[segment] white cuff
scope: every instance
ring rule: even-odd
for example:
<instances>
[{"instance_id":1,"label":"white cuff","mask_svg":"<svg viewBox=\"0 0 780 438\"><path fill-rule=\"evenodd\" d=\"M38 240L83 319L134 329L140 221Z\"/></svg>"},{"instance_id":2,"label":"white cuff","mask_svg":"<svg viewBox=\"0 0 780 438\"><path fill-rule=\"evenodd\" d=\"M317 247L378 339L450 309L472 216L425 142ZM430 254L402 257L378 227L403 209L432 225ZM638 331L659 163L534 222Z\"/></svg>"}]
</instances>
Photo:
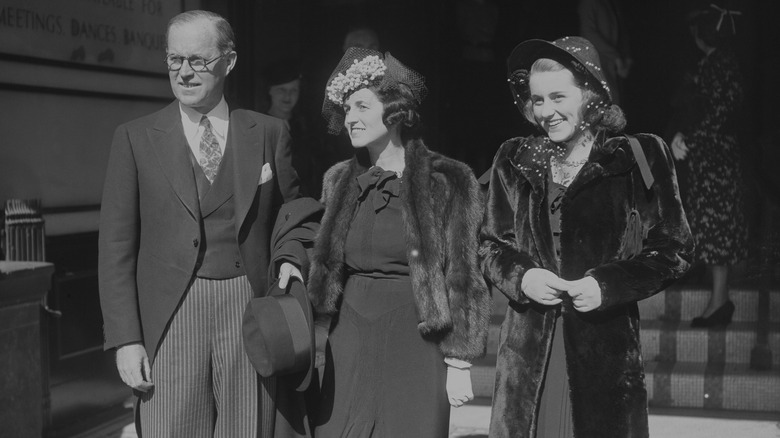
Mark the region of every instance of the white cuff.
<instances>
[{"instance_id":1,"label":"white cuff","mask_svg":"<svg viewBox=\"0 0 780 438\"><path fill-rule=\"evenodd\" d=\"M459 369L469 369L472 365L471 363L460 359L449 357L444 359L444 361L448 366Z\"/></svg>"}]
</instances>

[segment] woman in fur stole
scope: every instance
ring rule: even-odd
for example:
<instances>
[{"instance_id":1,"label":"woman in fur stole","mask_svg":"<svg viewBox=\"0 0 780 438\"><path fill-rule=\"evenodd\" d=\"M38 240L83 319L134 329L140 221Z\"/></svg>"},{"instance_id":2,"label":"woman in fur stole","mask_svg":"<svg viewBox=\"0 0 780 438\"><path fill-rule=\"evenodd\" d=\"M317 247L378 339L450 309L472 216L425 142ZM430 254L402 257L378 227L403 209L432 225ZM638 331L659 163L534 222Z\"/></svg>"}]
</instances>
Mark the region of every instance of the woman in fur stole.
<instances>
[{"instance_id":1,"label":"woman in fur stole","mask_svg":"<svg viewBox=\"0 0 780 438\"><path fill-rule=\"evenodd\" d=\"M418 107L426 92L423 77L401 64L389 54L354 47L347 51L328 82L323 112L332 134L346 128L356 153L353 159L336 164L326 172L323 184L323 202L326 208L313 252L308 288L316 313L332 317L320 403L315 421L316 437L447 437L450 405L459 406L473 398L469 363L484 354L490 309L490 297L477 265L478 229L482 211L480 189L472 172L466 165L428 150L417 134L420 121Z\"/></svg>"},{"instance_id":2,"label":"woman in fur stole","mask_svg":"<svg viewBox=\"0 0 780 438\"><path fill-rule=\"evenodd\" d=\"M672 157L662 139L648 134L608 137L622 131L626 121L620 108L613 104L593 45L582 37L566 37L555 41L529 40L517 46L508 59L509 83L518 107L528 120L543 130L543 135L511 139L502 145L494 160L481 236L480 263L487 280L511 300L500 335L490 437L648 437L647 400L640 344L637 301L659 292L687 270L693 245L689 227L680 200Z\"/></svg>"}]
</instances>

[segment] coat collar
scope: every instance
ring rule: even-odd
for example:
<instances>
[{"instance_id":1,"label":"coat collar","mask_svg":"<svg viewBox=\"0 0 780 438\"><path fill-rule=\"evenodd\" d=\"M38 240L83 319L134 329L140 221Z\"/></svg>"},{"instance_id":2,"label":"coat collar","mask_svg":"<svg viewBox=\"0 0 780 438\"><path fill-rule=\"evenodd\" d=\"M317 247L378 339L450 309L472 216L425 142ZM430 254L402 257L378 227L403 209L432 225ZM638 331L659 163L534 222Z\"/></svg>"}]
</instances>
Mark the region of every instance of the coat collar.
<instances>
[{"instance_id":1,"label":"coat collar","mask_svg":"<svg viewBox=\"0 0 780 438\"><path fill-rule=\"evenodd\" d=\"M575 194L593 180L629 171L635 163L635 159L630 151L627 139L623 136L610 138L605 141L599 135L586 163L567 189L568 196ZM528 138L520 144L510 161L515 169L522 174L525 180L530 184L537 195L542 195L545 191L547 176L550 165L550 148L554 146L546 137L537 136Z\"/></svg>"}]
</instances>

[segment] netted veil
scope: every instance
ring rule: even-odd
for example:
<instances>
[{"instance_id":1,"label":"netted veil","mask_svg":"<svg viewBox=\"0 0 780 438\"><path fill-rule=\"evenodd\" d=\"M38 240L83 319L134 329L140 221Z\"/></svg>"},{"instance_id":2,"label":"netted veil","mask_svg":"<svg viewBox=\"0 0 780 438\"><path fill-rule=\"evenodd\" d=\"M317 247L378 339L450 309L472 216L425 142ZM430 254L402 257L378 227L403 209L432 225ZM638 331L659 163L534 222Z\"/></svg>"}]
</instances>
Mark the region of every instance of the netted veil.
<instances>
[{"instance_id":1,"label":"netted veil","mask_svg":"<svg viewBox=\"0 0 780 438\"><path fill-rule=\"evenodd\" d=\"M399 88L403 87L410 91L414 101L419 106L427 94L427 89L424 83L425 79L422 75L407 67L395 58L388 52L384 54L374 50L356 47L348 49L328 79L324 102L322 108L322 115L328 124L328 131L331 135L340 133L343 127L345 114L341 107L348 96L353 92L359 89L371 86L378 86L390 88Z\"/></svg>"}]
</instances>

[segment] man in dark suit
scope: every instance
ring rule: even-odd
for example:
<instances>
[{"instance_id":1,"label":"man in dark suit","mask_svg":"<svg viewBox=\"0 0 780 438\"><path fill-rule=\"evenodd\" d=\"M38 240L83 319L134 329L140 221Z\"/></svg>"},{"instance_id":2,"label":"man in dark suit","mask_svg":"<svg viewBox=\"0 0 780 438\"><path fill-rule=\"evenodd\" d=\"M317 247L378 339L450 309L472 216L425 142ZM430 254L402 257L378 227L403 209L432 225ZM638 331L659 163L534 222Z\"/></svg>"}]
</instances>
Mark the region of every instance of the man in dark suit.
<instances>
[{"instance_id":1,"label":"man in dark suit","mask_svg":"<svg viewBox=\"0 0 780 438\"><path fill-rule=\"evenodd\" d=\"M269 237L280 204L298 197L298 178L290 163L289 134L283 121L241 109L230 113L223 96L224 81L236 64L232 28L221 16L205 11L189 11L174 17L168 25L166 61L172 89L177 100L162 110L118 127L113 140L101 208L99 280L106 349L116 349L117 365L122 379L140 395L136 425L145 437L242 437L267 436L271 423L273 403L263 403L275 389L258 384L258 378L244 352L241 337L241 318L247 301L268 289ZM298 269L287 261L277 266L283 286L291 275L301 277Z\"/></svg>"}]
</instances>

